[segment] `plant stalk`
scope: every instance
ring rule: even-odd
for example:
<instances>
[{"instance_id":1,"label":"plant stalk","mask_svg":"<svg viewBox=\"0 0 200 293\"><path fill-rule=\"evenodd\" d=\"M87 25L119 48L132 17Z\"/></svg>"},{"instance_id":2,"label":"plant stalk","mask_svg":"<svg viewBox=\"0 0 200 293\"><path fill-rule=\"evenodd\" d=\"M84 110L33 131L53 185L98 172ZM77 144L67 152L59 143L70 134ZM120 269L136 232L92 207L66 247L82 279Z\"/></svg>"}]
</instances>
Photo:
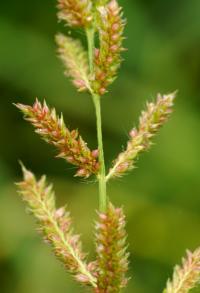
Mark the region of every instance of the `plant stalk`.
<instances>
[{"instance_id":1,"label":"plant stalk","mask_svg":"<svg viewBox=\"0 0 200 293\"><path fill-rule=\"evenodd\" d=\"M96 113L97 125L97 134L98 142L99 156L100 170L98 175L99 187L99 208L101 212L106 212L107 208L107 203L106 184L106 174L105 169L104 152L103 147L102 130L101 111L101 106L100 97L97 95L93 95L93 100L95 108Z\"/></svg>"},{"instance_id":2,"label":"plant stalk","mask_svg":"<svg viewBox=\"0 0 200 293\"><path fill-rule=\"evenodd\" d=\"M102 134L102 126L101 109L101 105L100 96L92 92L91 93L95 109L96 114L97 134L98 143L99 157L100 168L97 178L98 176L99 188L99 210L102 212L106 212L107 208L107 203L106 182L105 162L104 157L103 143ZM93 76L94 72L94 49L95 47L94 42L95 32L94 28L90 28L86 30L87 39L88 43L88 53L90 72L91 76Z\"/></svg>"}]
</instances>

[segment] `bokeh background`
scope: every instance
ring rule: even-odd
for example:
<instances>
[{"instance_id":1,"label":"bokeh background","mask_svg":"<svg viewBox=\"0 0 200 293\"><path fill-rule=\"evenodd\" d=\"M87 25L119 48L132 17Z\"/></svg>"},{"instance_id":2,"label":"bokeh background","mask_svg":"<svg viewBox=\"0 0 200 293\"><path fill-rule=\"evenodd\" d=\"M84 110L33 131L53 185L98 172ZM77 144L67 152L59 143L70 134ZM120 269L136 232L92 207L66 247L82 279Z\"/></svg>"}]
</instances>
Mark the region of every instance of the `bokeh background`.
<instances>
[{"instance_id":1,"label":"bokeh background","mask_svg":"<svg viewBox=\"0 0 200 293\"><path fill-rule=\"evenodd\" d=\"M122 179L109 183L109 195L115 204L124 206L127 217L127 225L131 264L130 271L131 278L126 293L161 293L167 279L172 273L173 266L180 261L186 249L193 249L200 245L200 176L200 161L199 157L200 141L200 93L200 0L194 0L151 0L132 0L120 1L124 8L127 21L125 46L129 49L124 55L124 60L119 77L102 101L103 111L103 128L106 159L108 167L126 142L128 130L137 123L139 113L143 109L146 100L154 98L157 92L166 93L179 89L173 116L155 140L155 144L151 151L141 156L134 171ZM15 102L32 103L37 95L64 113L66 123L69 127L78 128L92 149L96 147L96 135L94 109L90 98L86 95L77 93L63 74L63 68L55 53L54 35L58 31L68 31L57 23L55 1L47 0L39 1L12 0L14 1L1 1L0 8L0 293L31 293L80 292L85 291L73 282L36 233L34 219L25 213L23 204L16 193L14 182L20 180L21 176L18 159L38 175L47 173L50 181L54 182L58 205L67 203L72 213L77 230L83 234L84 247L94 255L93 234L93 224L98 203L97 187L93 180L89 183L73 178L74 169L63 161L54 159L56 152L36 135L30 125L23 121L22 116L12 104ZM77 36L83 38L83 33L78 31ZM195 292L200 292L198 287Z\"/></svg>"}]
</instances>

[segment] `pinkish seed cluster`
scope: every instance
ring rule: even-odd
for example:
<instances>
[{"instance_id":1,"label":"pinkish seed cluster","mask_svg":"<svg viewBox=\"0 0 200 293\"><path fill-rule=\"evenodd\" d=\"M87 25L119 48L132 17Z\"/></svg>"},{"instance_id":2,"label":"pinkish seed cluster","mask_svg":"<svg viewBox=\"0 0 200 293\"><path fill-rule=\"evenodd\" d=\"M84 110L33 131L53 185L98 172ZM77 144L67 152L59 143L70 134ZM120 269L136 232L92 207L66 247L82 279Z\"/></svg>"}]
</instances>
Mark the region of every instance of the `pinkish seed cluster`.
<instances>
[{"instance_id":1,"label":"pinkish seed cluster","mask_svg":"<svg viewBox=\"0 0 200 293\"><path fill-rule=\"evenodd\" d=\"M107 87L113 82L116 76L119 67L121 63L121 53L124 49L122 46L124 26L125 26L125 22L122 18L121 8L118 4L116 0L111 0L107 5L98 7L99 17L99 30L100 44L100 48L95 50L95 75L93 85L94 91L98 94L103 95L107 91Z\"/></svg>"},{"instance_id":2,"label":"pinkish seed cluster","mask_svg":"<svg viewBox=\"0 0 200 293\"><path fill-rule=\"evenodd\" d=\"M126 251L126 240L125 221L125 217L122 208L115 208L110 202L106 213L99 213L99 221L96 225L97 257L97 279L98 289L94 292L99 293L116 293L120 292L121 288L125 287L128 281L125 275L128 269L128 254Z\"/></svg>"},{"instance_id":3,"label":"pinkish seed cluster","mask_svg":"<svg viewBox=\"0 0 200 293\"><path fill-rule=\"evenodd\" d=\"M49 109L46 103L42 105L37 99L33 106L29 106L20 104L15 105L25 114L25 119L30 122L36 129L36 133L40 134L44 140L53 145L60 151L57 157L64 158L68 162L79 167L76 176L88 178L92 174L97 174L99 169L99 164L97 160L98 156L98 150L90 151L86 144L79 134L77 129L71 131L66 127L62 116L59 118L56 113L55 109Z\"/></svg>"},{"instance_id":4,"label":"pinkish seed cluster","mask_svg":"<svg viewBox=\"0 0 200 293\"><path fill-rule=\"evenodd\" d=\"M93 19L92 12L92 4L91 0L58 0L58 10L59 8L58 18L67 22L68 25L74 27L86 27L90 26Z\"/></svg>"}]
</instances>

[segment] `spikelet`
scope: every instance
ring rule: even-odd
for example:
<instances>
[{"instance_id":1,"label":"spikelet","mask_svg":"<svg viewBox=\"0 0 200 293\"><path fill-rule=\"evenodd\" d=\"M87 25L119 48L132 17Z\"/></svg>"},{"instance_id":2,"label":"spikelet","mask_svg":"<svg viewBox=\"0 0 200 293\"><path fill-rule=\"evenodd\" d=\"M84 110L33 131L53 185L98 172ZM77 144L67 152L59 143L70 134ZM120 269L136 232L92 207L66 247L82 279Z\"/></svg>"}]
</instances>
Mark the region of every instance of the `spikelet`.
<instances>
[{"instance_id":1,"label":"spikelet","mask_svg":"<svg viewBox=\"0 0 200 293\"><path fill-rule=\"evenodd\" d=\"M58 4L57 6L59 10L58 15L58 19L63 20L70 26L73 27L81 27L85 28L91 25L93 19L92 10L92 1L90 0L58 0Z\"/></svg>"},{"instance_id":2,"label":"spikelet","mask_svg":"<svg viewBox=\"0 0 200 293\"><path fill-rule=\"evenodd\" d=\"M122 46L124 26L125 26L125 22L122 18L122 9L118 4L117 0L110 0L107 4L97 7L98 12L97 17L99 34L100 44L100 48L95 50L95 74L93 84L93 91L99 95L103 95L107 91L107 87L113 82L116 77L117 71L120 66L122 60L120 55L124 49Z\"/></svg>"},{"instance_id":3,"label":"spikelet","mask_svg":"<svg viewBox=\"0 0 200 293\"><path fill-rule=\"evenodd\" d=\"M125 221L125 217L122 208L115 208L110 202L106 213L99 213L99 219L96 225L96 239L97 261L97 289L95 289L95 293L116 293L120 292L121 288L125 287L128 280L125 275L128 269L128 254L126 251L126 242Z\"/></svg>"},{"instance_id":4,"label":"spikelet","mask_svg":"<svg viewBox=\"0 0 200 293\"><path fill-rule=\"evenodd\" d=\"M66 76L72 77L72 81L76 88L80 91L90 90L91 91L89 82L88 78L89 72L88 60L87 53L82 46L81 42L79 40L75 40L68 36L64 36L63 34L58 34L56 37L56 42L58 46L58 55L63 62L66 69L65 72Z\"/></svg>"},{"instance_id":5,"label":"spikelet","mask_svg":"<svg viewBox=\"0 0 200 293\"><path fill-rule=\"evenodd\" d=\"M15 104L25 115L25 119L31 123L36 129L35 132L39 134L45 141L55 146L59 151L59 153L57 157L65 159L68 162L78 167L79 168L76 174L76 176L88 178L92 174L97 174L99 167L99 163L97 162L98 152L97 150L91 151L90 150L79 134L77 130L73 130L71 131L66 127L62 116L59 118L56 113L55 109L49 109L49 108L44 101L43 106L37 99L33 106L29 106L21 104Z\"/></svg>"},{"instance_id":6,"label":"spikelet","mask_svg":"<svg viewBox=\"0 0 200 293\"><path fill-rule=\"evenodd\" d=\"M198 248L193 252L187 251L187 255L185 259L183 257L182 266L176 266L174 270L172 281L168 280L166 289L165 289L163 293L186 293L188 292L199 284L200 280L200 248Z\"/></svg>"},{"instance_id":7,"label":"spikelet","mask_svg":"<svg viewBox=\"0 0 200 293\"><path fill-rule=\"evenodd\" d=\"M39 225L39 230L44 236L46 242L50 243L56 256L61 260L67 270L71 273L75 275L76 280L84 284L90 285L94 287L96 286L96 280L89 270L87 265L85 262L85 255L82 251L81 243L79 239L79 235L73 234L71 224L71 218L69 212L63 207L56 210L55 203L54 193L51 185L47 185L45 175L38 182L34 175L23 166L22 167L24 178L22 182L18 183L19 193L24 201L28 204L29 210L35 217Z\"/></svg>"},{"instance_id":8,"label":"spikelet","mask_svg":"<svg viewBox=\"0 0 200 293\"><path fill-rule=\"evenodd\" d=\"M127 144L127 147L125 151L119 154L118 158L114 161L113 166L110 170L107 176L107 181L113 177L119 177L128 171L134 168L134 164L136 159L140 153L148 149L152 144L151 140L153 136L157 133L160 128L167 120L172 111L173 103L175 97L175 93L170 94L162 96L158 94L156 103L147 103L147 107L146 111L143 111L139 121L139 125L138 129L134 128L130 131L130 138Z\"/></svg>"}]
</instances>

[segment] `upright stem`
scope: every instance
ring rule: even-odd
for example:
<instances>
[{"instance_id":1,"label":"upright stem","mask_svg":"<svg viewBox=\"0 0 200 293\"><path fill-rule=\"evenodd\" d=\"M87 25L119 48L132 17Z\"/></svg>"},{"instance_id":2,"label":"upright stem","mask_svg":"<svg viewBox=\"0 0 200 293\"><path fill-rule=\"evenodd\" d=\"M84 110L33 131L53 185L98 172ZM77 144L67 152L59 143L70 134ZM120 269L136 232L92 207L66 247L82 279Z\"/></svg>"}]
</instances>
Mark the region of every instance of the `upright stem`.
<instances>
[{"instance_id":1,"label":"upright stem","mask_svg":"<svg viewBox=\"0 0 200 293\"><path fill-rule=\"evenodd\" d=\"M97 126L97 134L98 142L99 156L100 170L98 175L99 185L99 208L101 212L106 212L107 207L107 203L106 184L106 175L105 171L104 152L103 148L102 129L101 111L101 107L100 98L98 95L93 95L93 100L96 112Z\"/></svg>"},{"instance_id":2,"label":"upright stem","mask_svg":"<svg viewBox=\"0 0 200 293\"><path fill-rule=\"evenodd\" d=\"M99 158L100 168L98 176L99 188L99 208L101 212L106 212L107 208L107 204L106 183L106 174L105 169L104 152L103 148L102 129L101 108L101 104L100 97L94 93L92 91L91 93L96 113L97 129L98 148L99 152ZM88 43L88 55L89 61L90 71L91 77L94 73L94 63L93 59L94 55L94 36L95 32L93 28L90 28L86 30L87 39Z\"/></svg>"}]
</instances>

